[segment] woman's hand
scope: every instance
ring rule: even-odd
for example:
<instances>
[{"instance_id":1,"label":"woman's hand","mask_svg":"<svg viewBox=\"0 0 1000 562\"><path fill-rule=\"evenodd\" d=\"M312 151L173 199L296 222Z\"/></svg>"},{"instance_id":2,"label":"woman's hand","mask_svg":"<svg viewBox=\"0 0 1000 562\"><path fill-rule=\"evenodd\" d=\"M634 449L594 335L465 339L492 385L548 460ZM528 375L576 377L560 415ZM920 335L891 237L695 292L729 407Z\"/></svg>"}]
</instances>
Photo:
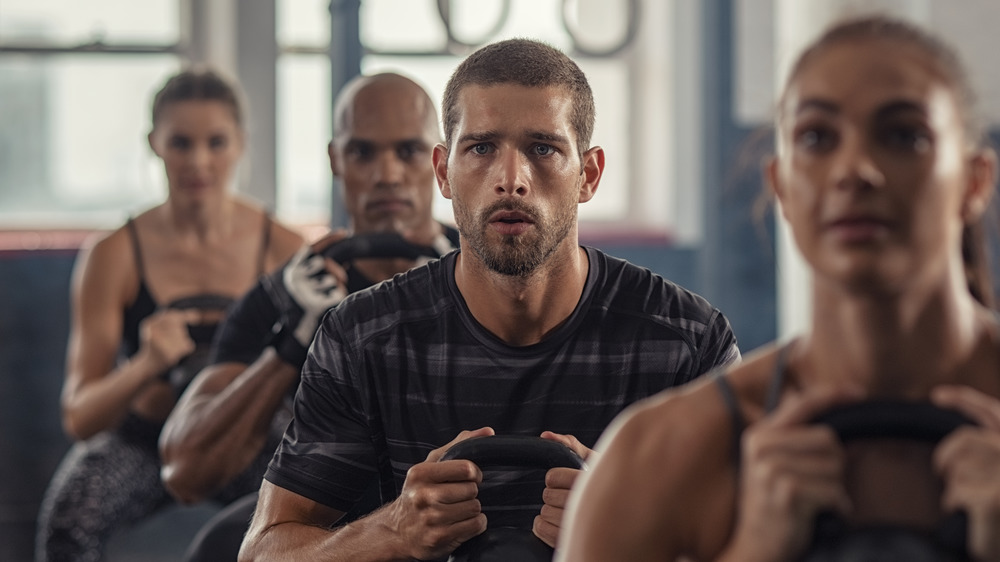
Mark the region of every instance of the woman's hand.
<instances>
[{"instance_id":1,"label":"woman's hand","mask_svg":"<svg viewBox=\"0 0 1000 562\"><path fill-rule=\"evenodd\" d=\"M1000 401L974 389L962 386L943 386L933 389L931 400L940 407L957 410L976 422L978 427L964 426L953 432L938 445L934 454L934 466L945 482L941 507L948 513L963 509L968 517L968 551L975 560L1000 560Z\"/></svg>"},{"instance_id":2,"label":"woman's hand","mask_svg":"<svg viewBox=\"0 0 1000 562\"><path fill-rule=\"evenodd\" d=\"M736 529L728 550L742 561L775 561L791 559L805 550L811 541L815 519L821 511L847 513L852 507L843 482L845 455L839 440L829 427L807 423L814 417L837 404L854 397L856 393L841 390L788 395L773 413L750 426L743 434L739 507Z\"/></svg>"},{"instance_id":3,"label":"woman's hand","mask_svg":"<svg viewBox=\"0 0 1000 562\"><path fill-rule=\"evenodd\" d=\"M177 310L167 309L160 310L143 320L140 324L140 351L144 352L152 363L160 367L158 372L166 371L195 350L196 344L190 337L187 325L196 321L197 312L192 310Z\"/></svg>"}]
</instances>

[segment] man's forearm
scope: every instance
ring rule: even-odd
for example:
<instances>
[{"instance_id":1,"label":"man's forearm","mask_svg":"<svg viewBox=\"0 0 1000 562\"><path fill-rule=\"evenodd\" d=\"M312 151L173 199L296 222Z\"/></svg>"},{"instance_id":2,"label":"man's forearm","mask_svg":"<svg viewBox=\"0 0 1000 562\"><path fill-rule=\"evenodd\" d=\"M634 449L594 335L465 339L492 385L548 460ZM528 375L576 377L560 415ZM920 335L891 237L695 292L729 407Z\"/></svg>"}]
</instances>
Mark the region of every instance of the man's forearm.
<instances>
[{"instance_id":1,"label":"man's forearm","mask_svg":"<svg viewBox=\"0 0 1000 562\"><path fill-rule=\"evenodd\" d=\"M230 363L212 366L204 379L200 376L184 396L165 426L160 440L164 480L169 490L186 503L199 501L212 494L247 467L260 452L266 442L273 418L298 375L297 370L280 360L269 347L252 365Z\"/></svg>"},{"instance_id":2,"label":"man's forearm","mask_svg":"<svg viewBox=\"0 0 1000 562\"><path fill-rule=\"evenodd\" d=\"M381 509L365 517L344 526L329 529L297 522L284 522L260 530L253 523L242 545L239 558L240 562L261 561L277 562L288 561L311 560L331 562L408 562L413 560L405 546L399 543L399 535L386 525L385 518L390 516L387 509Z\"/></svg>"}]
</instances>

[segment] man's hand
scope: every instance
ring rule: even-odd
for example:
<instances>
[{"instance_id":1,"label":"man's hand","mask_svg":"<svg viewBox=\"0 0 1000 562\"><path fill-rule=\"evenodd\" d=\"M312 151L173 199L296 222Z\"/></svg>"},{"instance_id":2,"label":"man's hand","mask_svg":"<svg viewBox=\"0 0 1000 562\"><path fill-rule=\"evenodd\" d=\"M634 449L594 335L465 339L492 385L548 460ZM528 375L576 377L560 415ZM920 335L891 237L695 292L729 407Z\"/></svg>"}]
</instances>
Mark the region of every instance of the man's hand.
<instances>
[{"instance_id":1,"label":"man's hand","mask_svg":"<svg viewBox=\"0 0 1000 562\"><path fill-rule=\"evenodd\" d=\"M431 559L448 555L464 542L486 530L487 522L478 499L478 486L482 479L482 472L473 462L466 460L437 461L451 446L466 439L495 434L491 428L487 427L472 431L463 431L449 443L430 452L424 462L414 465L409 469L399 498L389 505L390 512L388 519L392 534L400 540L402 551L412 558Z\"/></svg>"},{"instance_id":2,"label":"man's hand","mask_svg":"<svg viewBox=\"0 0 1000 562\"><path fill-rule=\"evenodd\" d=\"M535 535L551 547L556 547L568 496L571 488L581 471L576 469L557 467L547 471L545 479L546 486L543 492L543 505L539 515L535 517L532 530ZM560 442L568 447L585 461L594 452L581 443L574 436L545 431L540 436L544 439Z\"/></svg>"},{"instance_id":3,"label":"man's hand","mask_svg":"<svg viewBox=\"0 0 1000 562\"><path fill-rule=\"evenodd\" d=\"M975 560L1000 560L1000 448L1000 401L970 387L944 386L934 389L931 398L936 405L957 410L975 421L979 427L965 426L956 430L940 443L934 452L934 466L941 475L945 483L941 506L947 512L964 509L968 517L968 551Z\"/></svg>"},{"instance_id":4,"label":"man's hand","mask_svg":"<svg viewBox=\"0 0 1000 562\"><path fill-rule=\"evenodd\" d=\"M275 345L275 349L283 360L296 367L301 367L323 314L346 297L347 274L340 265L322 255L321 250L347 237L343 230L329 234L310 246L303 246L285 266L265 277L262 282L276 308L280 311L284 335Z\"/></svg>"}]
</instances>

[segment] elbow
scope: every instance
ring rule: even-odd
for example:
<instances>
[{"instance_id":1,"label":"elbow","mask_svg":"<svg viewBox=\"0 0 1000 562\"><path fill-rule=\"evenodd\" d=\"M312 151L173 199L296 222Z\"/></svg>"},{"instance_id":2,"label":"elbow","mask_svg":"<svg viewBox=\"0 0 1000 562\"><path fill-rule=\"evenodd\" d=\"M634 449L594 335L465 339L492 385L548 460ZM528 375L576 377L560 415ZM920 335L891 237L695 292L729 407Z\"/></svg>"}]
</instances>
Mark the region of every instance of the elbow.
<instances>
[{"instance_id":1,"label":"elbow","mask_svg":"<svg viewBox=\"0 0 1000 562\"><path fill-rule=\"evenodd\" d=\"M85 420L79 415L71 409L64 407L62 413L62 428L65 434L74 441L84 441L97 434L101 429L92 427L92 424L87 424Z\"/></svg>"},{"instance_id":2,"label":"elbow","mask_svg":"<svg viewBox=\"0 0 1000 562\"><path fill-rule=\"evenodd\" d=\"M180 503L186 505L193 505L208 500L212 495L216 487L209 477L202 471L196 469L191 463L173 462L164 464L161 468L161 479L168 492Z\"/></svg>"}]
</instances>

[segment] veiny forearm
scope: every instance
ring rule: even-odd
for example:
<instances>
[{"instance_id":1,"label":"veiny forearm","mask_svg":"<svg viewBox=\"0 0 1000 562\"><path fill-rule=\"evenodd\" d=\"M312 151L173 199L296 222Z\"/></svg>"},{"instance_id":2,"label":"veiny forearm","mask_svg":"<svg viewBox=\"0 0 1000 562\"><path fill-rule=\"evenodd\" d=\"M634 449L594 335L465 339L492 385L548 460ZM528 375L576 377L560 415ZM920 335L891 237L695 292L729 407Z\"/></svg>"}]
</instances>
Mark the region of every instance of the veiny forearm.
<instances>
[{"instance_id":1,"label":"veiny forearm","mask_svg":"<svg viewBox=\"0 0 1000 562\"><path fill-rule=\"evenodd\" d=\"M163 476L168 488L180 499L189 503L199 501L212 494L247 467L260 452L266 442L273 418L281 406L290 386L297 380L298 371L280 359L268 348L257 361L249 366L234 363L214 366L213 379L201 385L199 380L186 393L165 426L160 442L161 454L164 463Z\"/></svg>"},{"instance_id":2,"label":"veiny forearm","mask_svg":"<svg viewBox=\"0 0 1000 562\"><path fill-rule=\"evenodd\" d=\"M122 421L129 410L131 403L147 384L162 372L164 367L152 359L148 354L139 352L126 363L100 378L86 383L70 384L64 391L62 399L62 414L64 430L69 436L79 440L87 439L104 430L114 427Z\"/></svg>"},{"instance_id":3,"label":"veiny forearm","mask_svg":"<svg viewBox=\"0 0 1000 562\"><path fill-rule=\"evenodd\" d=\"M275 562L309 560L332 562L407 562L413 559L408 553L405 545L399 543L399 534L394 531L389 523L388 509L383 508L368 516L341 527L330 529L293 522L285 522L261 529L252 524L239 555L240 562L261 561Z\"/></svg>"}]
</instances>

